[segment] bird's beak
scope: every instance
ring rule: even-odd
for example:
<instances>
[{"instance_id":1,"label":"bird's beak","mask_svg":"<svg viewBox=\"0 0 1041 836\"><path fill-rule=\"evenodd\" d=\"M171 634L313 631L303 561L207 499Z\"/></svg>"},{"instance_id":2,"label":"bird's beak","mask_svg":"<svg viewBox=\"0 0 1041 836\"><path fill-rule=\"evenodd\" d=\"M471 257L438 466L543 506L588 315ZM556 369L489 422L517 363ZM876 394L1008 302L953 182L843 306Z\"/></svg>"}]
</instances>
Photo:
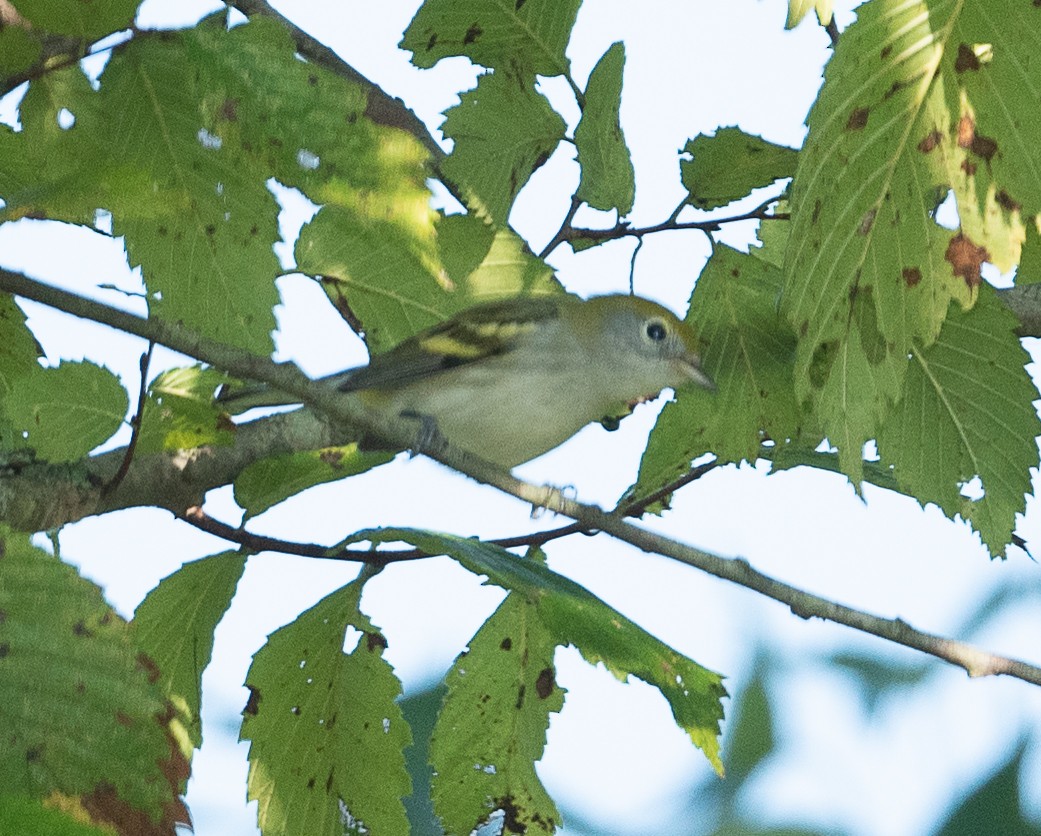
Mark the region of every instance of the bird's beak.
<instances>
[{"instance_id":1,"label":"bird's beak","mask_svg":"<svg viewBox=\"0 0 1041 836\"><path fill-rule=\"evenodd\" d=\"M695 354L689 354L680 361L681 368L684 374L693 382L711 392L715 392L717 388L714 382L708 374L704 372L701 366L699 357Z\"/></svg>"}]
</instances>

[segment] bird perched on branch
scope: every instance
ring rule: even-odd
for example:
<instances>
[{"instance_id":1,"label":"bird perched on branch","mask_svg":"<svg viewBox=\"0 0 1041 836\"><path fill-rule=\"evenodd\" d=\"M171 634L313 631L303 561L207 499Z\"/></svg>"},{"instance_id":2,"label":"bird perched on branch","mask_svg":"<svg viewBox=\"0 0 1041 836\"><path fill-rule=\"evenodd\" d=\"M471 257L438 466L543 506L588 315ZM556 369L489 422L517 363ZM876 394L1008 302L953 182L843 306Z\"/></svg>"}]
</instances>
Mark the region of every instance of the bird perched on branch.
<instances>
[{"instance_id":1,"label":"bird perched on branch","mask_svg":"<svg viewBox=\"0 0 1041 836\"><path fill-rule=\"evenodd\" d=\"M315 381L357 398L373 413L420 421L419 432L432 430L447 442L509 469L557 447L591 422L626 413L634 403L658 396L662 389L694 384L712 390L713 382L703 370L692 329L659 304L636 296L608 295L583 300L569 295L523 297L474 305L409 338L387 352L373 356L369 364ZM217 401L230 411L294 402L264 386L223 388Z\"/></svg>"}]
</instances>

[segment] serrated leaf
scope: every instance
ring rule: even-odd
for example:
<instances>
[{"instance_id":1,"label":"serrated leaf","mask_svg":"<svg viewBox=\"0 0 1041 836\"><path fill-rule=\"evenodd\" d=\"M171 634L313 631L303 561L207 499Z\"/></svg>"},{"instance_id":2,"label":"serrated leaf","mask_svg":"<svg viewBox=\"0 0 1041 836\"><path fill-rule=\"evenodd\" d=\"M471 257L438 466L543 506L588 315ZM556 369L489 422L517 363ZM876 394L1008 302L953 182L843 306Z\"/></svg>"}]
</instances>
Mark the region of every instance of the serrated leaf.
<instances>
[{"instance_id":1,"label":"serrated leaf","mask_svg":"<svg viewBox=\"0 0 1041 836\"><path fill-rule=\"evenodd\" d=\"M769 142L758 136L748 134L736 127L723 127L712 136L701 134L687 142L681 153L691 156L680 160L681 180L689 195L688 199L691 204L704 210L717 208L747 196L755 189L765 187L777 180L793 176L798 162L798 152L794 149Z\"/></svg>"},{"instance_id":2,"label":"serrated leaf","mask_svg":"<svg viewBox=\"0 0 1041 836\"><path fill-rule=\"evenodd\" d=\"M246 680L252 694L244 712L241 740L250 740L249 798L258 801L258 822L262 832L304 836L342 836L346 833L407 833L408 826L401 799L411 791L402 751L412 740L396 700L401 692L400 684L383 657L386 639L357 608L362 586L357 581L330 594L290 624L274 632L255 655ZM344 637L348 624L361 634L356 648L344 654Z\"/></svg>"},{"instance_id":3,"label":"serrated leaf","mask_svg":"<svg viewBox=\"0 0 1041 836\"><path fill-rule=\"evenodd\" d=\"M550 105L546 98L535 90L533 80L526 80L507 71L498 71L481 76L475 89L462 94L460 104L446 111L442 132L456 143L453 151L441 164L442 173L452 181L461 185L469 208L498 226L506 226L514 200L533 172L545 162L564 136L565 121Z\"/></svg>"},{"instance_id":4,"label":"serrated leaf","mask_svg":"<svg viewBox=\"0 0 1041 836\"><path fill-rule=\"evenodd\" d=\"M367 345L375 352L386 350L417 331L444 318L450 301L438 274L437 254L432 241L417 247L415 238L395 225L361 218L337 206L326 206L302 230L296 246L296 260L301 271L322 276L324 288L346 320L363 324Z\"/></svg>"},{"instance_id":5,"label":"serrated leaf","mask_svg":"<svg viewBox=\"0 0 1041 836\"><path fill-rule=\"evenodd\" d=\"M565 692L556 684L553 657L556 644L532 601L511 593L468 643L468 650L457 658L446 679L448 690L433 733L430 758L434 771L432 790L435 810L448 833L469 833L487 823L494 810L507 811L512 827L527 833L554 833L561 817L535 772L534 765L543 756L550 713L560 712Z\"/></svg>"},{"instance_id":6,"label":"serrated leaf","mask_svg":"<svg viewBox=\"0 0 1041 836\"><path fill-rule=\"evenodd\" d=\"M529 75L555 76L567 73L571 67L565 53L581 0L434 0L425 0L409 25L399 46L412 52L412 62L416 67L429 68L445 57L462 55L483 66L499 69L515 68Z\"/></svg>"},{"instance_id":7,"label":"serrated leaf","mask_svg":"<svg viewBox=\"0 0 1041 836\"><path fill-rule=\"evenodd\" d=\"M207 445L224 445L234 443L234 432L222 417L222 411L215 402L214 396L218 388L228 380L227 375L215 369L191 366L167 370L160 375L150 384L136 450L142 454L163 451L194 449Z\"/></svg>"},{"instance_id":8,"label":"serrated leaf","mask_svg":"<svg viewBox=\"0 0 1041 836\"><path fill-rule=\"evenodd\" d=\"M907 3L885 0L864 6L827 69L825 85L809 119L810 130L792 189L793 225L782 305L801 340L795 381L801 398L812 397L829 438L842 440L846 472L856 479L861 447L899 393L912 344L928 345L936 336L953 299L966 307L974 302L981 262L1012 263L1023 239L1022 213L1037 213L1038 149L1014 141L1024 125L1041 125L1022 90L1041 91L1041 76L1023 70L1022 40L1011 35L1035 22L1027 9L1009 7L1010 21L1001 3ZM955 190L963 229L954 234L937 226L931 214L949 187ZM859 403L854 421L846 420L840 405ZM979 44L989 44L992 61L976 55ZM878 334L858 333L867 320L875 323ZM856 306L871 304L874 316ZM837 363L821 364L822 353ZM827 381L833 371L844 379Z\"/></svg>"},{"instance_id":9,"label":"serrated leaf","mask_svg":"<svg viewBox=\"0 0 1041 836\"><path fill-rule=\"evenodd\" d=\"M12 297L6 294L0 294L0 400L6 394L11 378L34 368L41 351L39 345L26 325L26 316L15 303Z\"/></svg>"},{"instance_id":10,"label":"serrated leaf","mask_svg":"<svg viewBox=\"0 0 1041 836\"><path fill-rule=\"evenodd\" d=\"M105 603L98 588L77 575L71 567L29 545L27 539L0 528L0 643L4 673L0 682L0 785L6 793L42 798L54 793L82 798L101 819L122 815L124 821L139 821L141 834L171 832L174 818L181 819L185 814L175 797L187 773L184 755L169 739L163 702L128 636L126 625Z\"/></svg>"},{"instance_id":11,"label":"serrated leaf","mask_svg":"<svg viewBox=\"0 0 1041 836\"><path fill-rule=\"evenodd\" d=\"M635 194L635 175L630 153L620 124L620 109L625 53L623 42L616 42L605 53L594 68L588 80L581 118L575 131L575 141L581 174L577 197L595 209L606 211L613 209L622 217L632 210Z\"/></svg>"},{"instance_id":12,"label":"serrated leaf","mask_svg":"<svg viewBox=\"0 0 1041 836\"><path fill-rule=\"evenodd\" d=\"M179 712L190 739L191 748L199 748L203 740L200 721L201 677L211 658L215 629L230 604L245 567L245 556L230 551L213 556L192 561L164 579L148 594L135 611L131 626L138 646L147 653L158 669L158 685Z\"/></svg>"},{"instance_id":13,"label":"serrated leaf","mask_svg":"<svg viewBox=\"0 0 1041 836\"><path fill-rule=\"evenodd\" d=\"M274 505L311 487L361 473L394 459L395 452L362 452L356 443L346 445L259 459L248 466L236 479L234 485L234 500L246 511L246 519L259 515Z\"/></svg>"},{"instance_id":14,"label":"serrated leaf","mask_svg":"<svg viewBox=\"0 0 1041 836\"><path fill-rule=\"evenodd\" d=\"M780 270L763 259L717 244L692 295L688 316L703 346L703 366L718 386L714 393L699 389L685 389L664 407L650 436L635 485L626 494L630 498L650 495L686 472L692 460L710 451L722 462L755 461L767 437L780 446L803 433L799 408L795 399L792 377L795 337L777 312L776 302L782 279Z\"/></svg>"},{"instance_id":15,"label":"serrated leaf","mask_svg":"<svg viewBox=\"0 0 1041 836\"><path fill-rule=\"evenodd\" d=\"M24 131L0 130L0 195L6 203L0 217L39 216L92 224L98 206L112 211L114 234L125 235L131 262L142 266L152 312L215 338L263 353L269 352L277 297L273 279L281 272L271 248L277 240L277 205L266 183L273 177L322 204L350 207L354 217L386 217L388 206L403 207L398 216L430 211L425 185L427 152L405 131L375 125L364 116L367 99L359 87L299 58L285 28L261 17L228 30L223 17L213 17L189 30L136 40L114 52L95 91L78 68L56 71L32 82L20 109ZM64 107L75 123L63 131L57 117ZM120 125L118 144L112 141L112 125Z\"/></svg>"},{"instance_id":16,"label":"serrated leaf","mask_svg":"<svg viewBox=\"0 0 1041 836\"><path fill-rule=\"evenodd\" d=\"M111 437L121 426L129 405L128 396L118 378L105 368L88 362L64 362L53 368L36 367L12 380L10 395L5 399L4 410L12 424L22 435L25 445L32 448L40 459L55 462L76 461Z\"/></svg>"},{"instance_id":17,"label":"serrated leaf","mask_svg":"<svg viewBox=\"0 0 1041 836\"><path fill-rule=\"evenodd\" d=\"M976 307L968 312L952 310L937 341L927 349L915 349L900 402L890 414L878 438L882 461L892 465L900 488L923 503L934 502L949 516L963 515L978 532L992 555L999 556L1010 541L1016 514L1025 511L1025 494L1031 490L1030 469L1038 467L1038 450L1035 439L1041 432L1041 422L1032 403L1039 395L1024 367L1030 359L1014 335L1016 320L985 286ZM982 481L983 498L969 501L960 488L976 476Z\"/></svg>"},{"instance_id":18,"label":"serrated leaf","mask_svg":"<svg viewBox=\"0 0 1041 836\"><path fill-rule=\"evenodd\" d=\"M719 725L723 717L721 698L726 695L721 676L691 661L649 634L576 583L549 570L542 562L528 558L520 558L497 546L469 538L412 529L388 528L359 531L349 541L378 543L404 541L432 555L446 554L474 573L486 575L492 583L517 592L536 604L539 614L558 645L574 644L589 663L602 662L622 682L632 675L659 689L670 705L675 720L718 771L722 772L718 743Z\"/></svg>"},{"instance_id":19,"label":"serrated leaf","mask_svg":"<svg viewBox=\"0 0 1041 836\"><path fill-rule=\"evenodd\" d=\"M820 24L825 26L830 23L833 15L833 0L790 0L785 29L793 29L812 11L816 12Z\"/></svg>"}]
</instances>

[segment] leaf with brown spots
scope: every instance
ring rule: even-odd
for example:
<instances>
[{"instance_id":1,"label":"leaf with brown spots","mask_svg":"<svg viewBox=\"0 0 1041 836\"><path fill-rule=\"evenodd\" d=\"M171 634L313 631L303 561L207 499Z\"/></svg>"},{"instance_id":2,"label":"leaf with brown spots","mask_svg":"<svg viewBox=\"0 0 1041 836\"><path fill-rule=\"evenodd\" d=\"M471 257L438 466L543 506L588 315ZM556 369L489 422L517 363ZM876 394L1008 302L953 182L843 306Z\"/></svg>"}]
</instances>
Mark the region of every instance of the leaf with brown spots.
<instances>
[{"instance_id":1,"label":"leaf with brown spots","mask_svg":"<svg viewBox=\"0 0 1041 836\"><path fill-rule=\"evenodd\" d=\"M0 607L7 616L0 623L0 645L6 648L0 680L0 702L5 712L5 729L0 754L0 778L5 792L35 798L57 795L78 800L96 820L110 822L122 834L171 833L174 822L187 819L179 797L187 770L186 755L174 742L172 713L138 661L139 651L131 642L126 623L110 610L97 587L78 576L73 568L29 545L27 538L0 529L0 542L5 543L5 558L0 563Z\"/></svg>"},{"instance_id":2,"label":"leaf with brown spots","mask_svg":"<svg viewBox=\"0 0 1041 836\"><path fill-rule=\"evenodd\" d=\"M971 290L977 288L981 282L981 268L983 263L988 260L988 254L985 248L976 245L963 234L960 233L952 237L945 253L945 260L950 264L954 274L960 277Z\"/></svg>"},{"instance_id":3,"label":"leaf with brown spots","mask_svg":"<svg viewBox=\"0 0 1041 836\"><path fill-rule=\"evenodd\" d=\"M358 607L362 584L354 582L330 594L291 623L271 634L252 660L246 684L264 699L251 701L251 712L244 717L240 739L250 740L249 797L258 802L258 823L263 833L298 833L310 836L343 836L346 819L356 824L359 832L403 834L409 829L402 801L412 790L403 755L412 738L397 701L402 686L383 657L384 638ZM344 652L345 632L349 624L358 640L348 653Z\"/></svg>"},{"instance_id":4,"label":"leaf with brown spots","mask_svg":"<svg viewBox=\"0 0 1041 836\"><path fill-rule=\"evenodd\" d=\"M446 678L447 692L431 739L430 760L435 772L432 784L434 807L449 833L468 833L486 823L495 810L506 816L510 833L552 834L561 822L560 815L536 774L533 764L542 758L550 716L562 708L564 693L555 683L553 660L556 641L538 613L537 605L520 594L510 594L468 643L469 653L458 658Z\"/></svg>"}]
</instances>

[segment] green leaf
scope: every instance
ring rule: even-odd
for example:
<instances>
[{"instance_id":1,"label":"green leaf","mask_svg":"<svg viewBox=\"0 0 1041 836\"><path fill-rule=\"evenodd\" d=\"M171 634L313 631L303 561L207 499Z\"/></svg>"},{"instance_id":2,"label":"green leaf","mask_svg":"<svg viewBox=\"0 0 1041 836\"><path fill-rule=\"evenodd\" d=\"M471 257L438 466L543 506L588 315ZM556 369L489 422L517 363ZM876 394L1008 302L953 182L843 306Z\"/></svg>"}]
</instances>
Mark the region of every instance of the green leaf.
<instances>
[{"instance_id":1,"label":"green leaf","mask_svg":"<svg viewBox=\"0 0 1041 836\"><path fill-rule=\"evenodd\" d=\"M257 516L276 504L310 487L344 478L364 472L394 459L395 452L362 452L356 443L346 445L259 459L248 466L234 481L234 499L246 512L246 518Z\"/></svg>"},{"instance_id":2,"label":"green leaf","mask_svg":"<svg viewBox=\"0 0 1041 836\"><path fill-rule=\"evenodd\" d=\"M321 276L323 287L345 319L363 333L370 350L376 353L389 349L415 333L483 300L563 291L548 264L532 255L524 241L509 229L496 229L473 215L446 216L437 222L437 251L417 253L413 239L379 222L352 221L348 212L327 205L302 231L296 252L300 269Z\"/></svg>"},{"instance_id":3,"label":"green leaf","mask_svg":"<svg viewBox=\"0 0 1041 836\"><path fill-rule=\"evenodd\" d=\"M383 657L386 639L357 608L362 585L355 582L332 593L287 626L275 631L254 657L246 682L252 693L245 710L241 738L250 740L249 798L259 802L258 822L262 832L306 836L341 836L345 833L406 833L408 827L401 799L411 791L402 751L412 740L396 701L401 686ZM349 626L362 633L356 647L344 654L345 630Z\"/></svg>"},{"instance_id":4,"label":"green leaf","mask_svg":"<svg viewBox=\"0 0 1041 836\"><path fill-rule=\"evenodd\" d=\"M138 440L137 452L144 453L198 448L207 445L226 445L234 442L234 432L221 417L222 411L215 402L214 395L218 388L229 379L219 370L197 366L170 369L160 374L150 385Z\"/></svg>"},{"instance_id":5,"label":"green leaf","mask_svg":"<svg viewBox=\"0 0 1041 836\"><path fill-rule=\"evenodd\" d=\"M36 367L13 380L11 392L5 403L5 412L18 431L22 433L26 445L34 449L38 459L56 462L75 461L111 437L121 426L129 405L128 397L118 378L106 369L89 362L64 362L53 368Z\"/></svg>"},{"instance_id":6,"label":"green leaf","mask_svg":"<svg viewBox=\"0 0 1041 836\"><path fill-rule=\"evenodd\" d=\"M140 0L108 0L102 3L85 5L73 0L13 0L14 8L36 29L41 29L51 33L73 36L87 42L97 40L113 32L130 27L133 22Z\"/></svg>"},{"instance_id":7,"label":"green leaf","mask_svg":"<svg viewBox=\"0 0 1041 836\"><path fill-rule=\"evenodd\" d=\"M0 529L0 659L3 670L0 682L0 785L6 793L42 798L55 793L81 797L114 814L122 810L130 820L138 816L144 824L157 823L183 811L175 799L185 756L168 738L163 702L129 639L126 624L108 607L97 587L78 576L71 567L29 545L27 539Z\"/></svg>"},{"instance_id":8,"label":"green leaf","mask_svg":"<svg viewBox=\"0 0 1041 836\"><path fill-rule=\"evenodd\" d=\"M25 372L35 367L37 359L42 352L39 345L27 327L25 315L15 303L12 297L6 294L0 294L0 387L4 387L6 382L11 375Z\"/></svg>"},{"instance_id":9,"label":"green leaf","mask_svg":"<svg viewBox=\"0 0 1041 836\"><path fill-rule=\"evenodd\" d=\"M295 250L300 271L322 276L324 288L348 323L361 323L369 349L375 352L386 350L412 334L444 318L450 302L438 274L438 257L433 240L417 246L417 239L392 223L361 218L338 206L326 206L302 230Z\"/></svg>"},{"instance_id":10,"label":"green leaf","mask_svg":"<svg viewBox=\"0 0 1041 836\"><path fill-rule=\"evenodd\" d=\"M811 11L815 11L821 25L827 25L831 22L833 15L833 0L789 0L789 7L785 29L794 29Z\"/></svg>"},{"instance_id":11,"label":"green leaf","mask_svg":"<svg viewBox=\"0 0 1041 836\"><path fill-rule=\"evenodd\" d=\"M1025 746L1021 741L1010 755L1007 761L962 802L951 814L938 832L938 836L974 836L981 833L994 832L995 826L999 824L1001 836L1041 836L1041 828L1024 817L1020 794L1020 785L1023 779Z\"/></svg>"},{"instance_id":12,"label":"green leaf","mask_svg":"<svg viewBox=\"0 0 1041 836\"><path fill-rule=\"evenodd\" d=\"M553 110L546 98L534 89L533 80L526 80L506 70L480 76L476 89L462 94L460 104L446 111L442 131L456 143L453 152L442 162L441 169L446 177L462 186L467 205L479 215L499 226L506 226L514 200L533 172L545 162L564 136L565 124L561 116Z\"/></svg>"},{"instance_id":13,"label":"green leaf","mask_svg":"<svg viewBox=\"0 0 1041 836\"><path fill-rule=\"evenodd\" d=\"M473 215L455 215L443 218L438 225L439 246L443 263L456 291L466 291L467 306L481 301L516 296L563 292L562 287L548 264L531 253L525 241L509 228L494 228Z\"/></svg>"},{"instance_id":14,"label":"green leaf","mask_svg":"<svg viewBox=\"0 0 1041 836\"><path fill-rule=\"evenodd\" d=\"M565 53L581 0L431 0L426 0L409 25L399 46L412 52L412 64L428 69L447 56L467 56L475 63L495 69L517 68L527 75L555 76L568 73L570 65Z\"/></svg>"},{"instance_id":15,"label":"green leaf","mask_svg":"<svg viewBox=\"0 0 1041 836\"><path fill-rule=\"evenodd\" d=\"M882 461L891 465L900 488L923 503L934 502L950 517L960 514L970 521L993 556L1000 555L1010 540L1016 514L1025 511L1025 494L1031 490L1030 469L1038 466L1038 450L1035 439L1041 432L1041 422L1032 403L1039 395L1024 367L1030 358L1014 335L1016 320L988 287L983 287L976 307L968 312L952 310L936 343L925 349L915 348L901 399L883 427L878 441ZM975 477L982 480L983 498L969 501L960 488Z\"/></svg>"},{"instance_id":16,"label":"green leaf","mask_svg":"<svg viewBox=\"0 0 1041 836\"><path fill-rule=\"evenodd\" d=\"M754 189L765 187L779 179L794 176L799 153L791 148L769 142L758 136L748 134L735 127L725 127L717 130L714 136L701 134L687 142L682 151L691 158L680 160L681 181L689 194L688 201L702 210L714 209L748 196Z\"/></svg>"},{"instance_id":17,"label":"green leaf","mask_svg":"<svg viewBox=\"0 0 1041 836\"><path fill-rule=\"evenodd\" d=\"M623 42L616 42L603 55L593 70L588 80L582 116L575 131L575 141L581 176L577 197L596 209L604 211L615 209L621 217L632 211L635 194L635 175L630 153L620 123L620 109L625 52Z\"/></svg>"},{"instance_id":18,"label":"green leaf","mask_svg":"<svg viewBox=\"0 0 1041 836\"><path fill-rule=\"evenodd\" d=\"M32 67L40 58L42 51L42 35L35 31L30 32L16 25L11 25L0 29L0 83L5 91L13 86L9 80Z\"/></svg>"},{"instance_id":19,"label":"green leaf","mask_svg":"<svg viewBox=\"0 0 1041 836\"><path fill-rule=\"evenodd\" d=\"M518 594L510 594L484 624L455 662L446 679L448 691L433 733L430 758L435 773L432 788L435 810L448 833L469 833L485 824L496 810L506 813L515 832L554 834L561 817L535 772L534 764L543 757L550 714L561 710L565 692L556 684L553 657L556 643L535 603Z\"/></svg>"},{"instance_id":20,"label":"green leaf","mask_svg":"<svg viewBox=\"0 0 1041 836\"><path fill-rule=\"evenodd\" d=\"M776 746L776 738L773 715L769 699L767 672L761 659L752 679L738 694L731 713L732 717L728 724L726 753L727 775L726 786L736 789L751 775L754 769L771 755Z\"/></svg>"},{"instance_id":21,"label":"green leaf","mask_svg":"<svg viewBox=\"0 0 1041 836\"><path fill-rule=\"evenodd\" d=\"M827 435L843 450L844 470L857 481L862 444L875 433L879 421L899 395L911 346L934 341L953 300L967 307L975 301L981 261L1012 265L1024 236L1021 210L1036 214L1038 201L1027 197L1037 185L1038 150L1014 141L1023 125L1038 125L1038 114L1028 104L1022 90L1041 90L1041 79L1022 76L1023 47L1012 34L1035 23L1025 10L1008 11L999 3L909 3L885 0L864 6L827 68L825 84L808 120L810 130L792 189L793 225L782 308L801 335L795 381L801 398L812 397ZM937 226L931 215L948 188L955 189L963 229L954 234ZM986 120L970 111L982 106L975 91L985 89L992 106ZM975 55L972 44L991 44L994 59L986 63ZM843 414L848 403L859 404L855 413ZM868 322L878 331L863 332Z\"/></svg>"},{"instance_id":22,"label":"green leaf","mask_svg":"<svg viewBox=\"0 0 1041 836\"><path fill-rule=\"evenodd\" d=\"M520 558L497 546L469 538L412 529L388 528L357 532L348 542L368 541L374 544L404 541L432 555L446 554L474 573L486 575L492 583L517 592L535 604L556 645L574 644L589 663L602 662L622 682L632 675L659 689L670 705L675 720L719 772L723 772L718 747L719 724L723 716L721 700L726 695L721 676L689 660L649 634L576 583L549 570L542 562L528 558Z\"/></svg>"},{"instance_id":23,"label":"green leaf","mask_svg":"<svg viewBox=\"0 0 1041 836\"><path fill-rule=\"evenodd\" d=\"M158 670L158 685L177 709L189 736L192 748L200 748L202 741L200 718L201 677L211 658L215 629L230 604L245 567L245 556L230 551L213 556L192 561L164 579L148 594L135 611L131 626L138 645L151 658Z\"/></svg>"},{"instance_id":24,"label":"green leaf","mask_svg":"<svg viewBox=\"0 0 1041 836\"><path fill-rule=\"evenodd\" d=\"M403 130L375 125L365 117L366 96L359 87L300 59L286 30L273 21L258 18L229 30L221 16L214 16L190 30L135 40L114 53L95 92L78 67L55 72L33 81L19 111L25 128L19 133L0 127L0 194L5 202L0 219L34 215L92 224L98 207L112 211L114 234L124 236L132 265L141 264L153 313L214 338L263 353L270 353L279 266L271 247L277 240L277 205L267 185L272 177L323 205L350 209L349 220L392 217L386 222L421 227L433 251L433 215L425 186L427 151ZM58 117L64 107L75 117L73 127L62 130ZM118 142L113 141L112 125L120 125Z\"/></svg>"},{"instance_id":25,"label":"green leaf","mask_svg":"<svg viewBox=\"0 0 1041 836\"><path fill-rule=\"evenodd\" d=\"M763 259L717 244L692 294L688 318L703 344L703 365L718 387L715 393L699 389L686 389L664 407L650 436L636 483L627 493L628 498L648 496L686 472L692 460L710 451L722 462L754 461L760 454L765 437L780 446L802 434L800 411L795 399L792 378L795 337L775 309L782 278L780 270Z\"/></svg>"}]
</instances>

